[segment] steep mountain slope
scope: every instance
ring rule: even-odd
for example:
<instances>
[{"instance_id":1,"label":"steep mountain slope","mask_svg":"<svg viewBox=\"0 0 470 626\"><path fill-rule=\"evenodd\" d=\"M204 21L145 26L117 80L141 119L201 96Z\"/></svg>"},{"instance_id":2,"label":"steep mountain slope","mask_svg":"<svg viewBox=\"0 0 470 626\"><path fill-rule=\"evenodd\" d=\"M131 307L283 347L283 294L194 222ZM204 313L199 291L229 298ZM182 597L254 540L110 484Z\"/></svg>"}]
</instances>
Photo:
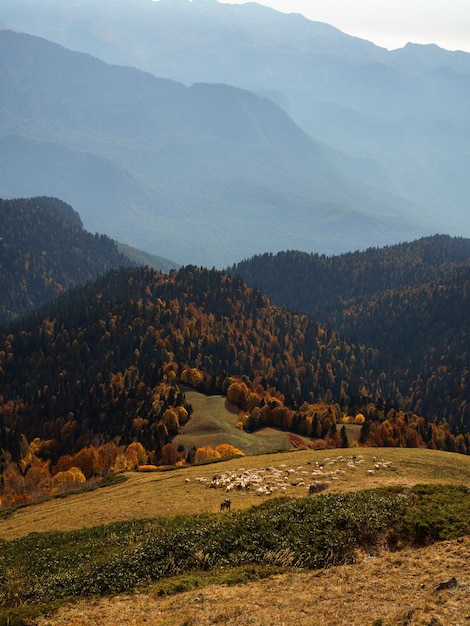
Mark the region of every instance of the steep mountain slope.
<instances>
[{"instance_id":1,"label":"steep mountain slope","mask_svg":"<svg viewBox=\"0 0 470 626\"><path fill-rule=\"evenodd\" d=\"M276 250L288 247L332 252L364 247L371 238L379 245L427 233L427 228L411 217L412 207L374 190L362 188L344 174L320 145L309 138L277 105L250 92L222 85L195 84L191 88L129 68L110 66L91 57L73 52L37 38L2 30L0 34L0 67L1 85L0 126L1 146L0 194L20 196L36 187L43 193L56 194L74 204L88 229L104 232L123 242L178 261L222 265L265 249Z\"/></svg>"},{"instance_id":2,"label":"steep mountain slope","mask_svg":"<svg viewBox=\"0 0 470 626\"><path fill-rule=\"evenodd\" d=\"M399 404L424 414L445 417L451 421L468 421L466 402L463 398L470 383L466 364L470 338L470 327L467 313L470 282L470 240L443 236L435 236L406 244L330 257L288 251L277 255L261 255L232 268L232 273L243 276L247 283L262 289L279 305L289 305L301 312L308 312L321 322L326 323L351 341L362 343L378 350L380 366L386 377L383 382L386 397L400 399Z\"/></svg>"},{"instance_id":3,"label":"steep mountain slope","mask_svg":"<svg viewBox=\"0 0 470 626\"><path fill-rule=\"evenodd\" d=\"M148 253L120 242L116 242L119 251L129 260L130 260L132 265L143 266L147 266L159 271L166 273L172 270L180 268L180 265L169 259Z\"/></svg>"},{"instance_id":4,"label":"steep mountain slope","mask_svg":"<svg viewBox=\"0 0 470 626\"><path fill-rule=\"evenodd\" d=\"M183 406L187 420L189 410L175 382L180 381L207 393L222 393L240 409L239 425L249 432L265 425L291 430L307 437L326 438L334 445L341 445L339 428L343 418L354 420L359 413L362 426L360 441L372 445L428 446L466 452L470 427L470 383L466 357L470 332L467 319L470 271L426 296L430 306L422 306L425 287L415 290L417 297L407 300L408 292L393 306L397 316L386 327L379 316L365 319L393 345L396 334L401 353L353 344L331 328L272 304L259 290L247 288L241 279L231 279L224 273L189 266L167 276L142 267L111 272L85 286L77 288L18 323L9 325L0 336L0 416L5 427L25 435L29 442L37 436L48 442L48 454L56 461L57 457L93 443L95 447L113 439L126 445L135 439L159 456L163 446L177 434L184 416L167 410ZM451 308L453 317L444 314Z\"/></svg>"},{"instance_id":5,"label":"steep mountain slope","mask_svg":"<svg viewBox=\"0 0 470 626\"><path fill-rule=\"evenodd\" d=\"M121 234L123 239L128 229L125 224L128 219L138 220L140 206L148 206L151 201L151 195L140 182L127 170L108 157L93 153L85 147L79 148L68 147L61 142L59 137L52 137L48 140L28 137L26 131L22 129L19 133L9 133L0 137L0 195L7 198L26 197L33 197L39 194L67 199L68 203L77 208L89 231L109 233L112 229L114 236ZM134 237L134 243L138 245L138 237ZM9 127L13 129L14 123L10 122Z\"/></svg>"},{"instance_id":6,"label":"steep mountain slope","mask_svg":"<svg viewBox=\"0 0 470 626\"><path fill-rule=\"evenodd\" d=\"M3 25L42 35L75 49L90 52L110 62L130 65L189 84L199 81L228 83L267 95L283 107L298 124L318 140L343 153L343 157L334 156L356 179L416 203L420 214L432 226L429 232L443 232L443 214L453 217L446 226L451 235L470 234L470 221L466 207L470 184L467 174L470 166L470 123L468 103L470 99L470 55L462 52L449 52L432 45L424 46L409 44L402 49L391 52L345 34L328 25L310 21L299 15L285 15L254 3L232 5L206 1L142 0L130 3L123 0L114 0L99 7L91 0L73 4L50 0L39 5L31 0L7 0L3 13ZM378 241L369 239L368 245L381 245Z\"/></svg>"},{"instance_id":7,"label":"steep mountain slope","mask_svg":"<svg viewBox=\"0 0 470 626\"><path fill-rule=\"evenodd\" d=\"M470 267L470 239L440 235L435 235L410 242L379 248L370 248L362 252L352 252L336 256L328 256L297 251L286 251L275 254L269 253L261 254L233 265L230 269L231 274L240 276L250 285L261 289L279 306L285 305L300 312L310 314L320 321L338 324L342 309L356 304L365 305L372 300L390 292L397 293L426 284L439 284L448 277L449 273L462 266Z\"/></svg>"},{"instance_id":8,"label":"steep mountain slope","mask_svg":"<svg viewBox=\"0 0 470 626\"><path fill-rule=\"evenodd\" d=\"M84 230L80 217L70 206L55 198L39 197L28 199L0 200L0 324L4 324L14 318L25 314L79 284L95 279L97 275L124 266L144 264L169 268L172 264L164 259L158 259L121 245L103 235L92 234Z\"/></svg>"}]
</instances>

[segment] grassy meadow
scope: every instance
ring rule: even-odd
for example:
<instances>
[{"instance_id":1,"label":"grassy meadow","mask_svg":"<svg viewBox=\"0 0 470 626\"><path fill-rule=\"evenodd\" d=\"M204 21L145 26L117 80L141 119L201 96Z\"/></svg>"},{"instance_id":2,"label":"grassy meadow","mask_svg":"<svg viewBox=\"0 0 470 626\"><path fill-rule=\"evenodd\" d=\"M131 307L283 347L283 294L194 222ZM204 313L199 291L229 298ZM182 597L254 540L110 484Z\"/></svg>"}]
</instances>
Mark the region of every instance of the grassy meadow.
<instances>
[{"instance_id":1,"label":"grassy meadow","mask_svg":"<svg viewBox=\"0 0 470 626\"><path fill-rule=\"evenodd\" d=\"M420 604L410 596L415 615L447 615L448 606L466 612L458 598L470 585L468 566L470 526L470 457L428 450L351 448L347 450L300 450L239 458L203 465L155 472L129 473L124 482L97 490L47 501L19 509L0 519L0 624L79 624L83 623L158 624L290 624L288 614L296 615L295 623L308 624L318 608L351 621L322 620L319 624L359 624L343 606L359 610L357 594L372 607L380 600L374 625L430 623L422 621L403 622L401 597L405 576L410 592L419 588L410 584L421 580ZM272 479L274 470L290 480L285 491L259 495L255 488L244 491L210 487L213 478L252 476L260 483ZM324 492L308 497L307 485L313 480L325 483ZM380 593L367 593L374 572L380 571ZM417 555L431 554L434 549L443 553L420 568ZM228 495L233 503L231 513L220 513L220 501ZM434 593L432 586L455 577L449 589ZM127 617L112 618L117 606ZM330 605L335 599L342 598L334 613ZM385 581L393 578L395 586L387 590ZM255 608L247 611L246 596ZM152 606L151 615L143 616L148 606ZM332 592L321 597L320 589Z\"/></svg>"},{"instance_id":2,"label":"grassy meadow","mask_svg":"<svg viewBox=\"0 0 470 626\"><path fill-rule=\"evenodd\" d=\"M332 450L292 449L287 434L274 431L250 435L235 428L236 416L221 398L204 399L195 393L191 399L195 414L179 437L186 447L228 443L245 451L248 455L203 465L125 474L114 484L4 512L0 518L0 625L31 625L134 624L184 626L207 624L294 624L396 626L454 625L470 624L470 609L466 600L470 586L470 457L424 449L380 449L355 447ZM221 513L220 502L229 497L232 511ZM310 484L319 485L319 492L309 496Z\"/></svg>"},{"instance_id":3,"label":"grassy meadow","mask_svg":"<svg viewBox=\"0 0 470 626\"><path fill-rule=\"evenodd\" d=\"M219 395L207 396L185 387L185 397L194 410L190 420L182 429L181 433L172 441L176 446L183 445L186 450L206 446L215 448L219 445L228 443L241 450L247 455L258 455L288 449L292 447L287 433L271 428L264 428L254 433L248 433L237 427L237 421L238 409L229 403L225 397Z\"/></svg>"},{"instance_id":4,"label":"grassy meadow","mask_svg":"<svg viewBox=\"0 0 470 626\"><path fill-rule=\"evenodd\" d=\"M56 498L21 508L0 517L0 539L11 540L23 537L32 532L67 531L103 524L139 519L203 513L219 513L221 500L230 496L233 511L242 510L277 497L304 497L308 495L307 485L315 479L310 474L322 463L325 476L316 477L328 484L326 492L336 493L395 486L409 487L421 483L431 483L470 486L470 457L451 453L419 449L383 448L352 448L348 450L301 450L248 457L241 457L209 464L152 472L133 472L126 475L127 480L114 486L83 493L71 494L66 498ZM269 468L295 470L289 477L289 484L285 492L279 490L271 495L259 494L254 490L228 492L221 488L207 488L215 474L222 475L233 472L240 475L247 470L261 472ZM356 457L355 469L348 465L352 456ZM390 463L388 467L374 468L383 461ZM338 456L344 457L345 461L336 461ZM338 470L345 473L327 475ZM208 482L198 482L202 478Z\"/></svg>"}]
</instances>

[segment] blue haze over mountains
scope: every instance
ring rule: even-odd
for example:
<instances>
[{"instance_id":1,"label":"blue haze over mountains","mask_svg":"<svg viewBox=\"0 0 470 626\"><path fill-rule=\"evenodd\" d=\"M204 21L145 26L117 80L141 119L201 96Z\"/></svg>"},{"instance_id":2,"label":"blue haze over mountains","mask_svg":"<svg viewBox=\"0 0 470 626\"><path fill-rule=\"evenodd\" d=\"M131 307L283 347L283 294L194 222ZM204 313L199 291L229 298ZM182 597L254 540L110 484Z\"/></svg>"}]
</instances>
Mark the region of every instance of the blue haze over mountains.
<instances>
[{"instance_id":1,"label":"blue haze over mountains","mask_svg":"<svg viewBox=\"0 0 470 626\"><path fill-rule=\"evenodd\" d=\"M255 4L227 5L211 0L110 0L98 3L93 0L5 0L0 15L0 79L0 197L56 195L77 209L86 227L177 262L222 267L259 252L295 249L331 254L394 243L437 232L470 236L470 55L429 46L413 45L391 52L299 15L286 15Z\"/></svg>"}]
</instances>

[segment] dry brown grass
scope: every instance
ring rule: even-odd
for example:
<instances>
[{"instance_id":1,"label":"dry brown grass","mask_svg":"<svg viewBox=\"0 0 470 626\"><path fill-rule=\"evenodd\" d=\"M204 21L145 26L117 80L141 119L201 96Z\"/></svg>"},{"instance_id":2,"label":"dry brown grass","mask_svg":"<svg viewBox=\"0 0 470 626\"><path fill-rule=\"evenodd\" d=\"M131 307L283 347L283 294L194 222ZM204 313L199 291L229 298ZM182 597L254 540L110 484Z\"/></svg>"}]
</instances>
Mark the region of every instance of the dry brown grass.
<instances>
[{"instance_id":1,"label":"dry brown grass","mask_svg":"<svg viewBox=\"0 0 470 626\"><path fill-rule=\"evenodd\" d=\"M443 543L418 550L407 550L375 556L358 555L358 564L311 572L292 572L254 583L233 586L213 585L195 591L159 598L155 587L142 592L111 598L88 599L61 608L58 613L37 620L38 625L74 626L94 624L181 626L226 624L231 625L275 626L295 624L299 626L429 626L470 626L470 537L463 540ZM163 472L130 474L126 483L20 509L9 518L0 520L0 538L11 539L24 536L33 531L68 530L115 521L207 511L218 511L220 502L227 492L206 487L194 479L223 473L229 470L256 469L284 466L309 471L319 463L325 468L343 467L345 472L329 483L329 491L349 491L388 485L410 486L422 482L470 485L470 457L427 450L353 448L348 450L313 451L305 450L253 457L245 457L203 466L194 466ZM265 500L252 492L231 492L232 508L241 509ZM356 469L347 468L345 462L335 460L339 455L356 457ZM306 487L289 486L287 496L304 496ZM380 458L391 462L391 469L371 470ZM450 588L437 591L437 585L454 577L457 581ZM363 463L357 463L362 454Z\"/></svg>"},{"instance_id":2,"label":"dry brown grass","mask_svg":"<svg viewBox=\"0 0 470 626\"><path fill-rule=\"evenodd\" d=\"M343 468L345 473L330 481L328 490L333 492L358 490L390 485L410 486L421 482L470 485L470 457L456 454L419 449L367 449L353 448L346 450L329 450L323 451L303 450L252 457L243 457L204 466L189 466L181 469L148 473L130 473L125 483L87 493L71 495L64 499L53 500L19 509L11 517L0 519L0 538L10 540L24 536L32 532L44 532L52 530L69 530L112 522L219 510L220 502L228 493L219 489L209 489L194 479L200 477L211 479L213 475L223 473L229 470L258 469L284 466L310 472L318 461L328 470L328 459L333 460L341 453L345 456L362 455L365 461L353 470L344 463L334 463L331 468ZM232 509L243 509L255 504L259 504L269 496L259 496L253 491L231 491ZM285 493L289 496L306 496L306 486L290 486ZM375 460L392 461L391 469L374 470Z\"/></svg>"},{"instance_id":3,"label":"dry brown grass","mask_svg":"<svg viewBox=\"0 0 470 626\"><path fill-rule=\"evenodd\" d=\"M38 619L38 626L126 625L171 626L237 625L268 626L430 626L470 626L470 536L461 540L441 543L421 549L375 555L359 555L357 564L310 572L294 571L257 582L230 586L211 584L198 590L160 598L155 587L118 597L89 599L63 606L58 612ZM373 449L352 448L345 450L303 450L244 457L202 466L191 466L175 470L128 474L127 482L94 491L45 502L17 510L11 517L0 519L0 538L10 540L35 532L70 530L112 522L209 511L217 512L226 492L219 489L210 489L197 480L230 471L260 470L272 467L296 470L293 477L306 479L303 486L294 486L291 480L285 493L288 497L306 496L312 470L320 465L328 473L328 490L334 492L349 491L395 485L407 487L419 483L437 483L470 485L470 457L421 449ZM192 421L185 430L185 446L197 444L198 436L205 445L229 443L248 452L262 452L288 446L287 434L274 431L249 435L235 428L233 412L218 399L204 400L194 394L196 422ZM230 491L233 509L243 509L269 498L251 491ZM455 582L439 591L439 584L454 578ZM391 462L389 467L375 467L380 460Z\"/></svg>"},{"instance_id":4,"label":"dry brown grass","mask_svg":"<svg viewBox=\"0 0 470 626\"><path fill-rule=\"evenodd\" d=\"M88 623L97 625L198 626L221 624L229 626L279 626L283 625L310 626L434 626L465 626L470 624L470 568L468 564L470 553L470 537L457 541L445 542L417 550L406 549L401 552L365 559L358 563L314 572L296 572L280 575L259 582L227 587L218 585L165 598L159 597L151 588L144 594L130 594L107 599L88 600L60 609L58 613L38 620L37 624L43 626L81 626ZM440 584L455 578L448 588L437 590Z\"/></svg>"}]
</instances>

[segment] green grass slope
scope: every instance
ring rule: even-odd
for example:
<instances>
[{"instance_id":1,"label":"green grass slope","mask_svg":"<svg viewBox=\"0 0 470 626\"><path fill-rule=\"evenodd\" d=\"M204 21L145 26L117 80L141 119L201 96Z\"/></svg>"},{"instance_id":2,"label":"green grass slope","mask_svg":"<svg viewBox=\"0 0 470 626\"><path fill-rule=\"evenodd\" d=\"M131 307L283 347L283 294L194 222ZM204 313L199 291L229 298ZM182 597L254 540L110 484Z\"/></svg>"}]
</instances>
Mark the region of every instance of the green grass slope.
<instances>
[{"instance_id":1,"label":"green grass slope","mask_svg":"<svg viewBox=\"0 0 470 626\"><path fill-rule=\"evenodd\" d=\"M173 442L176 446L183 445L186 450L207 446L214 448L221 444L229 444L237 448L247 455L256 455L279 451L292 449L288 434L271 428L264 428L251 434L237 427L237 421L238 409L229 403L225 397L219 395L207 396L192 390L185 390L186 401L192 406L193 412L189 421L182 429L180 434L176 436Z\"/></svg>"}]
</instances>

